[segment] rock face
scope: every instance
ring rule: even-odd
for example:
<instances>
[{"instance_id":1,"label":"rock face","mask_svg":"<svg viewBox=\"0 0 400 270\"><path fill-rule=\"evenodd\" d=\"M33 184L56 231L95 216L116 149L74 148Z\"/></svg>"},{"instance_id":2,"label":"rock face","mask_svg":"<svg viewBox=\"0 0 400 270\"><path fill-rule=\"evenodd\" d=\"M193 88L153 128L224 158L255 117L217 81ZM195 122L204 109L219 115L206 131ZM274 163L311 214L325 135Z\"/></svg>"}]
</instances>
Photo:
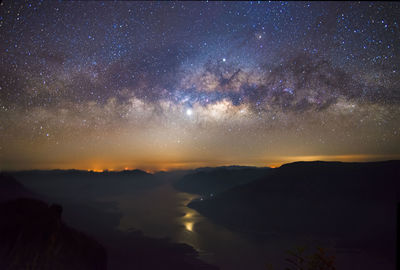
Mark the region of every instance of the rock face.
<instances>
[{"instance_id":1,"label":"rock face","mask_svg":"<svg viewBox=\"0 0 400 270\"><path fill-rule=\"evenodd\" d=\"M106 269L107 265L106 260L106 253L102 246L95 241L83 234L63 224L61 218L62 206L55 205L49 206L45 203L41 201L32 199L17 199L0 204L0 269L7 269Z\"/></svg>"},{"instance_id":2,"label":"rock face","mask_svg":"<svg viewBox=\"0 0 400 270\"><path fill-rule=\"evenodd\" d=\"M1 201L0 206L0 269L39 269L44 270L57 269L61 270L74 269L107 269L106 250L94 240L82 233L65 225L61 218L63 208L59 205L49 205L42 201L31 198L36 196L21 185L14 179L8 175L0 174L0 181Z\"/></svg>"}]
</instances>

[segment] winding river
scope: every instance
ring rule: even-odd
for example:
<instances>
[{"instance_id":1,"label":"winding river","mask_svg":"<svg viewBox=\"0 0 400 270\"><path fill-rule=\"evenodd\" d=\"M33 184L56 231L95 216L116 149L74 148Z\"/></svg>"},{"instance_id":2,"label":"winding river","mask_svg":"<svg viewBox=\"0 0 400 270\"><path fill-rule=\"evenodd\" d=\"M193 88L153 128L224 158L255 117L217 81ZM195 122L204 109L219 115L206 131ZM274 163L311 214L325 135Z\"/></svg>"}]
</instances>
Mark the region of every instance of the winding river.
<instances>
[{"instance_id":1,"label":"winding river","mask_svg":"<svg viewBox=\"0 0 400 270\"><path fill-rule=\"evenodd\" d=\"M117 202L119 210L124 214L120 221L119 229L123 231L128 231L134 229L141 230L145 235L160 238L168 238L175 242L185 243L190 245L196 249L204 261L217 265L222 269L268 269L267 265L273 265L282 264L285 255L283 246L279 249L276 241L258 240L230 230L220 225L215 224L205 217L201 215L196 211L186 206L189 202L197 197L196 195L176 191L170 183L166 183L156 188L134 196L120 196L111 200ZM274 245L270 244L274 241Z\"/></svg>"}]
</instances>

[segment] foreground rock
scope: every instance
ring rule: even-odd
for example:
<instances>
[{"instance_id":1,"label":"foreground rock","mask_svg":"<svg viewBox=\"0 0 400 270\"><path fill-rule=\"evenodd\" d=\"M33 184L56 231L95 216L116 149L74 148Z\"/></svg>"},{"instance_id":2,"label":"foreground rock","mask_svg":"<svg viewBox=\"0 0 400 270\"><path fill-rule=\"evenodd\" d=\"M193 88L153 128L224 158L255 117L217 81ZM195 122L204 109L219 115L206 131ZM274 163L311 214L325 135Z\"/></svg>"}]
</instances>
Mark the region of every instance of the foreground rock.
<instances>
[{"instance_id":1,"label":"foreground rock","mask_svg":"<svg viewBox=\"0 0 400 270\"><path fill-rule=\"evenodd\" d=\"M82 233L67 226L62 222L61 217L62 210L61 206L55 205L50 206L41 201L32 199L18 199L0 203L0 269L40 269L44 270L51 269L107 269L106 251L99 243Z\"/></svg>"}]
</instances>

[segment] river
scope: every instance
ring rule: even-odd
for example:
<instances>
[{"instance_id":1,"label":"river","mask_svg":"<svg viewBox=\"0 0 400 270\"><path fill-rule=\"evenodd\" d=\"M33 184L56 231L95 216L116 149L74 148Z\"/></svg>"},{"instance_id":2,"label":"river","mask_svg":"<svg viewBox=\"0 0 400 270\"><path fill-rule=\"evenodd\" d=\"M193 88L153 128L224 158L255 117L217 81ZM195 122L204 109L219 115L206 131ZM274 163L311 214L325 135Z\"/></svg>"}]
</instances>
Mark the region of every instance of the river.
<instances>
[{"instance_id":1,"label":"river","mask_svg":"<svg viewBox=\"0 0 400 270\"><path fill-rule=\"evenodd\" d=\"M118 228L123 231L128 231L134 229L141 230L145 235L160 238L168 238L175 242L185 243L192 246L197 250L204 261L217 265L222 269L268 269L267 265L282 265L285 255L285 248L292 248L291 244L284 237L280 236L277 242L277 236L271 235L268 242L268 237L264 237L262 240L229 230L223 226L214 223L194 210L186 206L189 202L197 197L196 195L176 191L169 182L158 187L132 196L118 196L107 200L117 202L119 210L123 215Z\"/></svg>"}]
</instances>

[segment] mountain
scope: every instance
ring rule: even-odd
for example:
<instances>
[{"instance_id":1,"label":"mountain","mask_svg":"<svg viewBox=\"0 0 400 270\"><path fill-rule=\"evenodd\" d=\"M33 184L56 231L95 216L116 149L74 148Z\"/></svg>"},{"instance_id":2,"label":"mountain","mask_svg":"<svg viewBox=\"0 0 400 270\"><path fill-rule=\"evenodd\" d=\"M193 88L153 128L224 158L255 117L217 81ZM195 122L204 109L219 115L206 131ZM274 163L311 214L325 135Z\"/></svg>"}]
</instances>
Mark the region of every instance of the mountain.
<instances>
[{"instance_id":1,"label":"mountain","mask_svg":"<svg viewBox=\"0 0 400 270\"><path fill-rule=\"evenodd\" d=\"M393 252L390 248L394 247L396 216L396 205L400 197L400 161L388 161L386 162L362 163L319 162L298 162L284 165L276 169L272 169L270 174L263 178L244 185L233 188L206 200L190 202L189 206L216 222L236 230L254 233L288 233L300 235L311 235L339 239L338 245L357 247L369 247Z\"/></svg>"},{"instance_id":2,"label":"mountain","mask_svg":"<svg viewBox=\"0 0 400 270\"><path fill-rule=\"evenodd\" d=\"M45 171L38 170L34 171L29 171L13 172L12 175L18 179L22 183L33 191L44 194L52 194L52 197L73 200L81 200L96 199L105 196L114 196L124 194L131 193L145 189L155 187L161 183L159 179L150 174L140 170L129 170L117 172L109 171L100 172L71 170L57 170Z\"/></svg>"},{"instance_id":3,"label":"mountain","mask_svg":"<svg viewBox=\"0 0 400 270\"><path fill-rule=\"evenodd\" d=\"M271 168L242 167L240 166L230 166L228 167L206 168L197 169L192 172L187 174L173 184L175 188L180 191L197 194L205 196L211 196L236 186L245 184L253 181L268 174Z\"/></svg>"}]
</instances>

